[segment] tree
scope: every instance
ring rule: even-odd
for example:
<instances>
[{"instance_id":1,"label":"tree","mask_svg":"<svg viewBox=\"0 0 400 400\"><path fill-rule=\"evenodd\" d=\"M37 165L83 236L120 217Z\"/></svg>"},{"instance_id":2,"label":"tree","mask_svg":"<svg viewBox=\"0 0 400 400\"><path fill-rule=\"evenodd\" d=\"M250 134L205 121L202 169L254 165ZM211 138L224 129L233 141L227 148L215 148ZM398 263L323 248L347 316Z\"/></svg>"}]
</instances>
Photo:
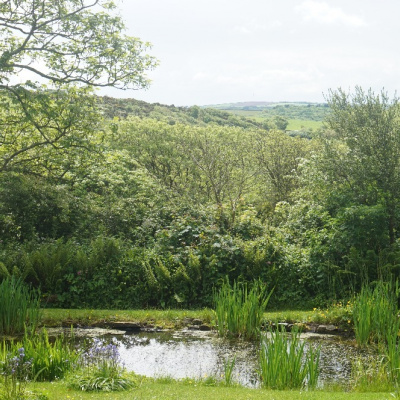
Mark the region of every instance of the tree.
<instances>
[{"instance_id":1,"label":"tree","mask_svg":"<svg viewBox=\"0 0 400 400\"><path fill-rule=\"evenodd\" d=\"M82 154L90 148L89 137L98 127L100 117L88 88L109 86L125 89L138 89L147 87L149 83L145 73L157 64L154 58L146 54L149 44L124 34L124 25L120 17L110 15L115 6L112 1L100 0L8 0L0 2L0 98L2 108L0 114L0 172L12 170L41 174L59 169L57 176L63 176L75 165L82 165ZM27 76L21 81L20 76Z\"/></svg>"},{"instance_id":2,"label":"tree","mask_svg":"<svg viewBox=\"0 0 400 400\"><path fill-rule=\"evenodd\" d=\"M328 101L331 111L326 121L331 132L322 136L325 146L324 156L321 160L320 167L325 171L328 181L334 186L343 188L353 205L368 206L380 205L384 207L387 223L386 231L391 245L395 242L399 219L398 211L400 195L400 107L398 99L389 100L387 93L383 91L377 95L371 90L364 92L361 88L357 87L354 94L348 94L341 90L329 93Z\"/></svg>"},{"instance_id":3,"label":"tree","mask_svg":"<svg viewBox=\"0 0 400 400\"><path fill-rule=\"evenodd\" d=\"M281 131L276 130L272 130L266 133L263 132L258 135L255 141L255 153L259 169L260 179L263 183L263 189L266 193L270 202L274 205L281 201L290 201L292 193L298 186L298 181L296 177L301 160L310 156L311 152L315 149L315 143L309 140L296 137L292 137Z\"/></svg>"},{"instance_id":4,"label":"tree","mask_svg":"<svg viewBox=\"0 0 400 400\"><path fill-rule=\"evenodd\" d=\"M115 8L114 2L106 0L8 0L0 2L0 88L8 89L14 85L10 85L10 78L25 71L29 71L36 76L55 83L77 83L101 87L110 86L126 89L136 89L145 87L150 83L144 73L156 65L155 59L144 53L150 45L136 38L130 37L123 34L125 27L120 17L110 15L109 12Z\"/></svg>"}]
</instances>

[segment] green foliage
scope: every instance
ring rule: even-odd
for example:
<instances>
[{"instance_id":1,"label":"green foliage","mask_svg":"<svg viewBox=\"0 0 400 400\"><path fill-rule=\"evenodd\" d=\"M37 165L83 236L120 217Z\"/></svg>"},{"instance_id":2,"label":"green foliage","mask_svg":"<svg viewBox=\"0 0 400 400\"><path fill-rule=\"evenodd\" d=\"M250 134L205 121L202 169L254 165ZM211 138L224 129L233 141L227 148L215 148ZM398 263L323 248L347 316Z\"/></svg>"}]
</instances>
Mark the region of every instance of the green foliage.
<instances>
[{"instance_id":1,"label":"green foliage","mask_svg":"<svg viewBox=\"0 0 400 400\"><path fill-rule=\"evenodd\" d=\"M31 380L40 381L52 381L63 378L65 374L73 369L78 359L79 353L74 347L73 341L66 338L62 335L55 338L55 340L49 341L47 330L44 328L38 333L26 330L23 339L9 343L3 342L1 351L3 362L6 354L10 354L14 355L18 354L18 349L23 348L26 360L29 360L29 373L27 377Z\"/></svg>"},{"instance_id":2,"label":"green foliage","mask_svg":"<svg viewBox=\"0 0 400 400\"><path fill-rule=\"evenodd\" d=\"M40 315L40 297L37 291L32 290L24 284L22 280L14 277L5 278L0 284L0 334L5 335L12 335L24 332L25 327L27 326L32 329L35 329L39 321Z\"/></svg>"},{"instance_id":3,"label":"green foliage","mask_svg":"<svg viewBox=\"0 0 400 400\"><path fill-rule=\"evenodd\" d=\"M364 286L354 302L353 315L354 325L357 343L362 346L372 342L377 342L383 344L388 343L388 340L396 337L400 327L397 302L399 293L399 289L389 282L378 281L374 289Z\"/></svg>"},{"instance_id":4,"label":"green foliage","mask_svg":"<svg viewBox=\"0 0 400 400\"><path fill-rule=\"evenodd\" d=\"M260 281L254 281L250 290L247 283L239 283L235 281L232 286L226 280L220 289L214 295L216 321L218 332L220 336L237 337L241 337L245 339L252 339L259 335L264 312L272 292L267 293L265 285Z\"/></svg>"},{"instance_id":5,"label":"green foliage","mask_svg":"<svg viewBox=\"0 0 400 400\"><path fill-rule=\"evenodd\" d=\"M300 342L300 333L297 331L292 331L289 335L283 330L270 331L267 336L262 338L259 358L260 366L260 375L263 388L283 390L288 389L299 389L305 386L309 389L314 389L317 384L319 373L319 368L320 350L310 347L305 354L305 342Z\"/></svg>"},{"instance_id":6,"label":"green foliage","mask_svg":"<svg viewBox=\"0 0 400 400\"><path fill-rule=\"evenodd\" d=\"M232 126L246 128L261 128L262 124L258 123L252 119L236 116L229 112L213 109L215 108L201 108L197 106L187 107L176 107L173 105L164 105L157 103L148 103L134 99L118 99L105 96L98 99L99 105L108 119L135 117L140 117L142 120L148 118L154 120L166 122L169 125L182 124L196 126L205 126L209 125L226 126Z\"/></svg>"},{"instance_id":7,"label":"green foliage","mask_svg":"<svg viewBox=\"0 0 400 400\"><path fill-rule=\"evenodd\" d=\"M233 382L232 383L233 375L233 371L235 366L236 360L236 356L234 356L231 360L227 359L224 360L224 382L226 386L231 386Z\"/></svg>"},{"instance_id":8,"label":"green foliage","mask_svg":"<svg viewBox=\"0 0 400 400\"><path fill-rule=\"evenodd\" d=\"M28 398L26 388L31 368L31 363L27 358L24 351L24 348L19 348L16 355L2 351L3 354L0 353L3 357L0 358L0 368L1 374L4 378L4 386L0 394L0 398L3 400L22 400Z\"/></svg>"},{"instance_id":9,"label":"green foliage","mask_svg":"<svg viewBox=\"0 0 400 400\"><path fill-rule=\"evenodd\" d=\"M106 392L126 390L136 386L136 383L131 379L124 376L124 371L120 364L120 359L118 350L116 346L112 344L107 345L97 339L90 349L81 355L78 367L78 371L70 376L68 386L74 389L82 391L102 391Z\"/></svg>"}]
</instances>

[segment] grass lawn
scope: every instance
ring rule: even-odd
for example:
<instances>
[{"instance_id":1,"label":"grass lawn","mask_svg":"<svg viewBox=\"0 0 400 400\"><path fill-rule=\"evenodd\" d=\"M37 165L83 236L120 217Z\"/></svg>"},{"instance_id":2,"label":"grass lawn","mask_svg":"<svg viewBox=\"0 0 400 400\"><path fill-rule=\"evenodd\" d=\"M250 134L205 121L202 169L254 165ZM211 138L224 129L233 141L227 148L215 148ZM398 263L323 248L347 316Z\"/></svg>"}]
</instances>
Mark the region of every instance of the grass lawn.
<instances>
[{"instance_id":1,"label":"grass lawn","mask_svg":"<svg viewBox=\"0 0 400 400\"><path fill-rule=\"evenodd\" d=\"M251 389L240 387L206 386L201 384L190 384L183 382L167 381L166 383L149 380L145 380L140 387L132 390L123 392L101 393L80 392L69 390L64 382L31 384L27 389L37 391L47 396L49 400L83 400L87 399L112 400L127 399L131 400L138 399L202 399L206 400L225 399L239 400L256 399L279 400L295 400L299 399L322 400L341 400L362 399L369 400L391 399L396 398L390 393L366 393L335 391L316 391L312 392L302 391L272 391L261 389Z\"/></svg>"}]
</instances>

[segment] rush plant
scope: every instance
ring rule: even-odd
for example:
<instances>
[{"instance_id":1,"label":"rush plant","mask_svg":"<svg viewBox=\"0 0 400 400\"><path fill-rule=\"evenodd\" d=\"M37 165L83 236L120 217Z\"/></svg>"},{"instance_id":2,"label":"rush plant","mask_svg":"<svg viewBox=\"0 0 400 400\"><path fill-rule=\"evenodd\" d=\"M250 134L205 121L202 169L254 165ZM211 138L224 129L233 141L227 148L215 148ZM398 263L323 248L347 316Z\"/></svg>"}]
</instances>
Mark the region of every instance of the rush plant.
<instances>
[{"instance_id":1,"label":"rush plant","mask_svg":"<svg viewBox=\"0 0 400 400\"><path fill-rule=\"evenodd\" d=\"M357 342L361 347L371 342L375 342L383 344L387 343L391 335L397 336L399 328L399 324L397 300L400 291L398 287L389 282L378 281L374 289L367 286L363 287L360 293L357 297L354 303L353 314L355 333Z\"/></svg>"},{"instance_id":2,"label":"rush plant","mask_svg":"<svg viewBox=\"0 0 400 400\"><path fill-rule=\"evenodd\" d=\"M282 329L280 330L270 331L267 336L262 338L259 359L260 370L259 371L263 388L280 390L289 389L298 389L306 386L310 389L315 388L318 380L319 372L320 349L314 350L310 347L307 353L305 350L305 342L300 342L300 333L296 330L288 334Z\"/></svg>"},{"instance_id":3,"label":"rush plant","mask_svg":"<svg viewBox=\"0 0 400 400\"><path fill-rule=\"evenodd\" d=\"M260 281L255 281L250 289L246 283L239 283L235 281L232 286L226 280L218 292L214 292L215 316L219 335L226 337L241 337L245 339L252 339L258 337L263 317L263 315L271 295L272 291L268 294L265 285Z\"/></svg>"},{"instance_id":4,"label":"rush plant","mask_svg":"<svg viewBox=\"0 0 400 400\"><path fill-rule=\"evenodd\" d=\"M0 334L7 335L12 335L24 332L25 327L28 326L33 329L37 327L40 317L40 296L38 292L32 290L27 286L21 280L14 277L9 277L0 282Z\"/></svg>"}]
</instances>

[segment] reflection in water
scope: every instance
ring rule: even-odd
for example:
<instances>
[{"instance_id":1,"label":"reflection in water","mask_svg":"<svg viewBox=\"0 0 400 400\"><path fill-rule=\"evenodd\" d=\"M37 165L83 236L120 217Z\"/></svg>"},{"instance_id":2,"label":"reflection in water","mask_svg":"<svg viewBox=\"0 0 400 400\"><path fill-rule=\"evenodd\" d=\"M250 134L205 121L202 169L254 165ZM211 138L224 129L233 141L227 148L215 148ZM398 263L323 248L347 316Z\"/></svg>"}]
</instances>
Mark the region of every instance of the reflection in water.
<instances>
[{"instance_id":1,"label":"reflection in water","mask_svg":"<svg viewBox=\"0 0 400 400\"><path fill-rule=\"evenodd\" d=\"M113 342L118 344L121 356L126 368L138 374L152 377L191 378L198 379L210 376L223 379L224 361L228 359L232 360L236 355L236 362L232 380L246 386L255 387L260 383L257 376L258 342L250 343L238 340L230 341L216 337L215 333L205 332L182 331L170 333L160 332L124 335L112 338ZM307 346L321 347L320 374L320 383L329 381L346 382L350 377L351 361L359 357L367 357L368 355L359 351L354 345L352 341L341 340L338 336L328 335L306 334L301 336L307 341Z\"/></svg>"}]
</instances>

